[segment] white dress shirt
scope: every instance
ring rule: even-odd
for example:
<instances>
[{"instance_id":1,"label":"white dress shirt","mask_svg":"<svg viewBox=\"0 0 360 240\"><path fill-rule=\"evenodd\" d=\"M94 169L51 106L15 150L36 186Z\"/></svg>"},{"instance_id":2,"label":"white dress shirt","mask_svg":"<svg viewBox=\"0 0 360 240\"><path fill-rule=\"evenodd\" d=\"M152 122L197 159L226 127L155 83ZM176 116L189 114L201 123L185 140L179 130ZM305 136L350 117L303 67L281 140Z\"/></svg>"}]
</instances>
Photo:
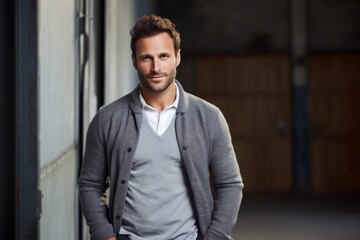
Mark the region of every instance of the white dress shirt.
<instances>
[{"instance_id":1,"label":"white dress shirt","mask_svg":"<svg viewBox=\"0 0 360 240\"><path fill-rule=\"evenodd\" d=\"M154 108L147 104L140 91L140 100L145 118L147 119L152 129L160 136L164 133L169 126L172 120L175 115L179 100L179 91L177 85L176 88L176 97L174 102L163 110L164 111L159 112Z\"/></svg>"}]
</instances>

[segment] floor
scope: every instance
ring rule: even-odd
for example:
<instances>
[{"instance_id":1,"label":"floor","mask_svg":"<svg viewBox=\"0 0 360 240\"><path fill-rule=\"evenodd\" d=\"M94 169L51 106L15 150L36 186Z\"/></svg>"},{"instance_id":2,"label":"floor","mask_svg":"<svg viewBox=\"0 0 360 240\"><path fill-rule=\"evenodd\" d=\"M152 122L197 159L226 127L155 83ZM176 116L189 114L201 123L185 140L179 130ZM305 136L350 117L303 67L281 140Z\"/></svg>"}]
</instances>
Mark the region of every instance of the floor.
<instances>
[{"instance_id":1,"label":"floor","mask_svg":"<svg viewBox=\"0 0 360 240\"><path fill-rule=\"evenodd\" d=\"M265 195L247 195L245 194L239 214L238 221L233 231L232 237L236 240L305 240L360 240L360 195L334 196L311 196Z\"/></svg>"}]
</instances>

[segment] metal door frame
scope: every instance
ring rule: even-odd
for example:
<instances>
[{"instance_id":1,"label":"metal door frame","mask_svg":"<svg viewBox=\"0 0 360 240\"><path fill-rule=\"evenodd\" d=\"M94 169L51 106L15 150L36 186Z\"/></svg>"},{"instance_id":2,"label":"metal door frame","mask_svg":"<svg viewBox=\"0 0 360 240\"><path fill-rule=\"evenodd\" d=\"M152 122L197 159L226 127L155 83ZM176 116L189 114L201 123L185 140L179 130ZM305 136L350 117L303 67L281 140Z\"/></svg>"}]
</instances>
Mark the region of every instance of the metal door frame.
<instances>
[{"instance_id":1,"label":"metal door frame","mask_svg":"<svg viewBox=\"0 0 360 240\"><path fill-rule=\"evenodd\" d=\"M24 0L15 2L15 116L16 132L15 155L15 162L16 184L15 188L16 206L15 222L16 239L38 239L39 235L39 219L41 215L41 194L39 188L39 173L38 150L38 43L37 39L38 29L38 0Z\"/></svg>"}]
</instances>

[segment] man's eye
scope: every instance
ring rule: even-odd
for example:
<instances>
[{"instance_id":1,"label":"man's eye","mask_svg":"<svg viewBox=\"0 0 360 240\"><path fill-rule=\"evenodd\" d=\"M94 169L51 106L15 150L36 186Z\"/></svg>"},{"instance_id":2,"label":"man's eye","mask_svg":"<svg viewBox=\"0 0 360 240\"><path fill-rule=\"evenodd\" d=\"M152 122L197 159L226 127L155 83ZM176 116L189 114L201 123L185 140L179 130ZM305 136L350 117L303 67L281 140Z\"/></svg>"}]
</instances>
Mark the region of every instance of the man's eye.
<instances>
[{"instance_id":1,"label":"man's eye","mask_svg":"<svg viewBox=\"0 0 360 240\"><path fill-rule=\"evenodd\" d=\"M140 59L143 61L148 61L152 59L148 56L145 56Z\"/></svg>"},{"instance_id":2,"label":"man's eye","mask_svg":"<svg viewBox=\"0 0 360 240\"><path fill-rule=\"evenodd\" d=\"M161 55L160 58L162 59L166 59L170 56L163 54L165 55Z\"/></svg>"}]
</instances>

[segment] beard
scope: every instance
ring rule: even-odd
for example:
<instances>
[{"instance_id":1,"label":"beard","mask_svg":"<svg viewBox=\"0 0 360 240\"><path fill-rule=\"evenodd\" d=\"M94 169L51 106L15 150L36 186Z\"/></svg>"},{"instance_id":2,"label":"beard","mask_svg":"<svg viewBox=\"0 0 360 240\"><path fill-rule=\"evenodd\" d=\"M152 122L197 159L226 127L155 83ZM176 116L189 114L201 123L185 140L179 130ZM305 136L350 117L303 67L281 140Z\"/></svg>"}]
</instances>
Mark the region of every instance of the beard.
<instances>
[{"instance_id":1,"label":"beard","mask_svg":"<svg viewBox=\"0 0 360 240\"><path fill-rule=\"evenodd\" d=\"M146 90L147 90L154 93L160 93L166 91L169 87L175 80L176 74L176 68L175 68L168 73L164 72L158 72L160 73L155 72L151 72L145 75L141 74L138 70L139 81L140 80L142 87L146 88ZM165 78L165 79L158 82L152 81L151 78L157 76L161 76Z\"/></svg>"}]
</instances>

